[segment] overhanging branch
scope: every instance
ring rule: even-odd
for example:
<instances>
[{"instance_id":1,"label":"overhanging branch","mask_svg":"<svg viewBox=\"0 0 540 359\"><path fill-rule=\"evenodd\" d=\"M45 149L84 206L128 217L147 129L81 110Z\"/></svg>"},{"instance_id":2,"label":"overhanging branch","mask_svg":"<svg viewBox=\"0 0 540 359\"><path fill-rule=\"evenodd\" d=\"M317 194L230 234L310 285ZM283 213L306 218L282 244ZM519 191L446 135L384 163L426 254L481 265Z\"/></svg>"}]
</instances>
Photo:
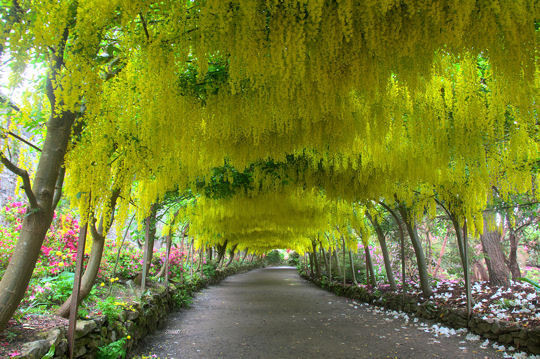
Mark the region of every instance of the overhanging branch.
<instances>
[{"instance_id":1,"label":"overhanging branch","mask_svg":"<svg viewBox=\"0 0 540 359\"><path fill-rule=\"evenodd\" d=\"M39 207L35 196L32 190L29 175L27 171L18 167L8 159L4 155L1 151L0 154L0 159L2 163L6 166L6 168L21 178L23 182L23 186L24 190L29 202L32 209L38 209Z\"/></svg>"}]
</instances>

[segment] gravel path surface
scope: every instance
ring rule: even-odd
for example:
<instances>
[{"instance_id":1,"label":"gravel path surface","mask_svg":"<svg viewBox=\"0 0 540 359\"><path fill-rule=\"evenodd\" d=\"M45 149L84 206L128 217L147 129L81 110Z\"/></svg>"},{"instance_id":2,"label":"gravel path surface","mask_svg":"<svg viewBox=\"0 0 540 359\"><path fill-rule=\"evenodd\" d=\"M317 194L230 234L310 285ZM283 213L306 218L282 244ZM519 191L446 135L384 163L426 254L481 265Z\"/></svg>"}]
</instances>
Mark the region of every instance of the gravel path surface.
<instances>
[{"instance_id":1,"label":"gravel path surface","mask_svg":"<svg viewBox=\"0 0 540 359\"><path fill-rule=\"evenodd\" d=\"M355 303L351 300L333 295L300 278L293 267L271 267L229 277L219 285L204 290L197 295L191 308L171 314L165 328L146 338L136 354L155 354L161 358L348 358L503 358L503 354L490 347L482 349L479 341L467 341L464 334L445 336L423 331L433 323L405 319L397 315L382 313L375 307Z\"/></svg>"}]
</instances>

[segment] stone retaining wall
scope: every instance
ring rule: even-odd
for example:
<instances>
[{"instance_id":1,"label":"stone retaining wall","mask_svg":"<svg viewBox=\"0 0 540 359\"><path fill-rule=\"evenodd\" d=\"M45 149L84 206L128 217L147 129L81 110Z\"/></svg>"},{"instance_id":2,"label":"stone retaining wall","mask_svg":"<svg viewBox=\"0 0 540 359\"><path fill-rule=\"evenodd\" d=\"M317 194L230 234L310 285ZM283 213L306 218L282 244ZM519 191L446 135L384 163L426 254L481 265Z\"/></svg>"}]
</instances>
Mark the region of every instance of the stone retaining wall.
<instances>
[{"instance_id":1,"label":"stone retaining wall","mask_svg":"<svg viewBox=\"0 0 540 359\"><path fill-rule=\"evenodd\" d=\"M130 309L123 310L116 320L110 321L104 316L96 317L89 320L77 320L76 334L75 357L86 359L95 358L99 347L104 346L121 338L132 337L127 342L128 351L135 346L138 341L164 324L169 313L178 307L173 298L174 293L181 290L185 291L190 295L199 291L209 285L218 283L229 275L247 271L260 267L260 264L247 264L241 267L230 267L215 271L215 275L210 278L175 286L171 283L169 292L162 286L157 293L152 293L143 297L140 303L133 304ZM68 358L66 329L62 327L53 329L41 334L42 339L25 344L23 348L21 358L41 359L54 344L55 352L54 358Z\"/></svg>"},{"instance_id":2,"label":"stone retaining wall","mask_svg":"<svg viewBox=\"0 0 540 359\"><path fill-rule=\"evenodd\" d=\"M377 296L369 292L365 288L349 285L345 286L341 283L324 283L303 274L303 278L312 282L318 286L340 296L349 298L394 310L399 310L426 319L437 321L456 329L461 328L467 328L472 332L505 345L511 345L521 350L540 355L540 327L529 328L513 323L509 323L492 319L484 319L474 315L468 321L465 310L436 305L436 303L429 301L418 303L416 298L406 294L404 300L402 294L390 292Z\"/></svg>"}]
</instances>

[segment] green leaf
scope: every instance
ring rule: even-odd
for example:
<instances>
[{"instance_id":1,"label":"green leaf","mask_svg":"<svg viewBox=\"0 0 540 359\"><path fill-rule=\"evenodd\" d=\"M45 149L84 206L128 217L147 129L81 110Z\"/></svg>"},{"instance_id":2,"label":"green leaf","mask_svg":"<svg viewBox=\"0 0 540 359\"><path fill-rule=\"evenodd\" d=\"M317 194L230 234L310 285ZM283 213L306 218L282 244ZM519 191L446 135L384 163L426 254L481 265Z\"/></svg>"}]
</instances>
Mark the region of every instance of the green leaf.
<instances>
[{"instance_id":1,"label":"green leaf","mask_svg":"<svg viewBox=\"0 0 540 359\"><path fill-rule=\"evenodd\" d=\"M55 346L54 344L50 347L49 351L40 359L52 359L54 357L55 351Z\"/></svg>"}]
</instances>

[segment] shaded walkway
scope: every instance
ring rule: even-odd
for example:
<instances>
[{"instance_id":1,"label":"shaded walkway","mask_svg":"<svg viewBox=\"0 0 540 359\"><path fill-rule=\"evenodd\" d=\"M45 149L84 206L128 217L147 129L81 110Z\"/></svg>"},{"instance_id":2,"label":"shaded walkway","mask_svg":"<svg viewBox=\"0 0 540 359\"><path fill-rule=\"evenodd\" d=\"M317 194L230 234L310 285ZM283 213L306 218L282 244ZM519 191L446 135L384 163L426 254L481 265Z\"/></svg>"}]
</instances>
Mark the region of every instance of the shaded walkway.
<instances>
[{"instance_id":1,"label":"shaded walkway","mask_svg":"<svg viewBox=\"0 0 540 359\"><path fill-rule=\"evenodd\" d=\"M274 267L253 271L228 278L219 285L204 290L197 295L191 309L171 314L166 327L147 338L141 347L139 354L155 354L163 358L333 358L502 358L502 354L491 348L481 349L478 342L466 341L462 335L447 337L424 332L418 323L406 323L404 319L376 313L371 306L356 305L350 300L339 297L318 288L299 277L294 268L284 267Z\"/></svg>"}]
</instances>

